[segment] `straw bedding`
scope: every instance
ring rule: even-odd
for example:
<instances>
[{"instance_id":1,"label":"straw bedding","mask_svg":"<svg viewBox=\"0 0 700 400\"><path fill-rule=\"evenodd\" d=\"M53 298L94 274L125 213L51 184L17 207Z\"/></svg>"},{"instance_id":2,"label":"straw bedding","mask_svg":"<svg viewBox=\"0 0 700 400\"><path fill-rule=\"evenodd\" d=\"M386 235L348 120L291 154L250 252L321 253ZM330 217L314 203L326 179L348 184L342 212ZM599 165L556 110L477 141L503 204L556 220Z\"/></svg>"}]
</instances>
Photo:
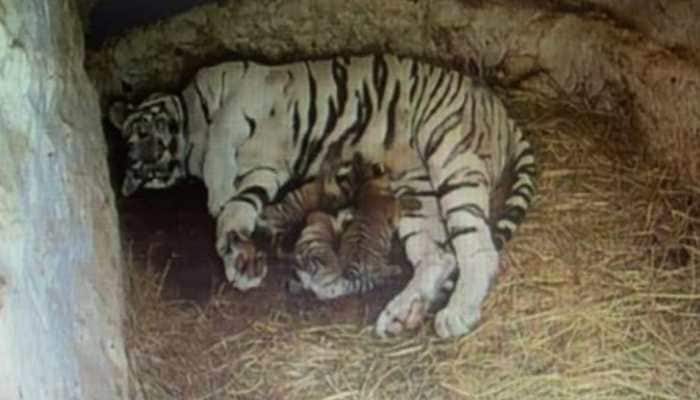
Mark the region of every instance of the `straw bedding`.
<instances>
[{"instance_id":1,"label":"straw bedding","mask_svg":"<svg viewBox=\"0 0 700 400\"><path fill-rule=\"evenodd\" d=\"M700 188L681 185L660 166L649 162L643 149L636 147L634 125L622 111L604 114L587 105L592 102L531 93L510 93L510 109L532 133L540 170L535 206L503 255L502 272L484 307L482 324L471 335L455 340L438 340L427 322L418 332L383 340L372 334L371 317L362 314L353 319L334 318L332 305L303 310L285 306L256 309L256 293L241 295L221 286L206 305L165 299L162 294L163 273L153 273L154 267L130 263L130 313L128 343L132 376L132 398L159 399L598 399L690 399L700 392L700 251L697 228L700 224Z\"/></svg>"}]
</instances>

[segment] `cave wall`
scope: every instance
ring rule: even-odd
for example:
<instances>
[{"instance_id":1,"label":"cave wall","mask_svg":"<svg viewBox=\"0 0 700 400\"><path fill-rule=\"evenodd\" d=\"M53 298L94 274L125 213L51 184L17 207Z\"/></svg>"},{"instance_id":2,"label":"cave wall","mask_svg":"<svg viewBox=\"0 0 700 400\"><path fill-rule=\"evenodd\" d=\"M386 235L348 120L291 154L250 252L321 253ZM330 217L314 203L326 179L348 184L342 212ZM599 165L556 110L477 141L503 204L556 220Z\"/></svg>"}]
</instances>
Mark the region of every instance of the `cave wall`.
<instances>
[{"instance_id":1,"label":"cave wall","mask_svg":"<svg viewBox=\"0 0 700 400\"><path fill-rule=\"evenodd\" d=\"M0 185L0 399L124 399L128 392L123 337L123 290L121 253L113 194L108 181L105 144L99 117L98 96L84 70L83 34L78 10L72 1L36 0L3 0L0 4Z\"/></svg>"},{"instance_id":2,"label":"cave wall","mask_svg":"<svg viewBox=\"0 0 700 400\"><path fill-rule=\"evenodd\" d=\"M636 30L641 32L665 47L672 50L682 57L693 60L696 64L700 64L700 26L697 22L700 17L700 2L692 0L647 0L643 1L633 0L592 0L578 1L580 7L592 6L610 14L616 19Z\"/></svg>"},{"instance_id":3,"label":"cave wall","mask_svg":"<svg viewBox=\"0 0 700 400\"><path fill-rule=\"evenodd\" d=\"M602 111L614 111L629 120L643 150L651 159L668 165L672 172L694 183L700 182L700 164L694 150L700 148L700 70L694 58L689 56L698 45L692 38L693 24L700 16L700 6L680 7L688 2L656 1L641 8L630 2L617 3L611 0L579 1L391 0L300 0L283 2L272 0L222 0L168 20L129 33L89 55L89 69L105 101L116 96L136 97L152 90L172 90L177 88L201 66L232 57L279 61L336 54L388 51L462 65L468 58L474 58L494 72L505 83L519 82L534 87L544 87L553 82L563 93L580 98L595 98L595 106ZM660 3L666 4L674 24L660 24L655 8ZM671 26L686 26L687 30L672 29Z\"/></svg>"}]
</instances>

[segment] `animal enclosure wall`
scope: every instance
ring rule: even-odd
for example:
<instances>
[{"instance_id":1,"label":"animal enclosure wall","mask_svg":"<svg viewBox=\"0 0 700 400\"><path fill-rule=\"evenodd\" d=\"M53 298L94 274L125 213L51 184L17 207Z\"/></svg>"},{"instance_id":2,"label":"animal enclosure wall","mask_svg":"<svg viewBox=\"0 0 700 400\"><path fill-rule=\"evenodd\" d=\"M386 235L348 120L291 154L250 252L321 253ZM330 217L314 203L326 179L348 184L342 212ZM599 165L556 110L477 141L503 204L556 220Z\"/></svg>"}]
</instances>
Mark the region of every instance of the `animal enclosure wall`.
<instances>
[{"instance_id":1,"label":"animal enclosure wall","mask_svg":"<svg viewBox=\"0 0 700 400\"><path fill-rule=\"evenodd\" d=\"M38 0L7 0L0 3L0 210L0 399L126 399L128 392L123 336L123 299L122 262L114 200L108 177L105 143L99 119L98 97L84 70L83 32L75 5L70 1Z\"/></svg>"}]
</instances>

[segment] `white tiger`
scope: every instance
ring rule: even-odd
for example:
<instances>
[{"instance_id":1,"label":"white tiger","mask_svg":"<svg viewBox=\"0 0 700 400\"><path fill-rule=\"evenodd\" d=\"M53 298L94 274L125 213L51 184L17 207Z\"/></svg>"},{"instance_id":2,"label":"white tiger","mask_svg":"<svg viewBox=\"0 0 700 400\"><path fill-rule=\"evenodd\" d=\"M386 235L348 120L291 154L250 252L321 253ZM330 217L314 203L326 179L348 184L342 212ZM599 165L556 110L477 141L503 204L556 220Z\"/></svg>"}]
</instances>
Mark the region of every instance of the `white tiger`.
<instances>
[{"instance_id":1,"label":"white tiger","mask_svg":"<svg viewBox=\"0 0 700 400\"><path fill-rule=\"evenodd\" d=\"M171 186L188 175L202 179L208 190L208 210L217 221L217 250L222 258L228 279L242 291L259 285L262 279L253 264L259 259L242 253L258 223L259 213L289 182L316 175L329 143L340 142L343 160L358 152L371 162L383 162L392 168L391 187L396 197L410 197L421 203L421 211L401 216L398 226L399 237L415 273L410 282L383 310L374 326L378 334L397 333L423 319L428 307L456 268L458 277L447 305L436 314L434 326L440 337L460 336L470 331L480 319L480 307L499 266L497 248L508 239L528 208L534 192L534 159L530 145L508 115L501 101L486 87L461 72L389 54L269 65L247 62L229 62L200 70L180 95L155 94L132 108L116 102L109 113L128 144L128 167L122 191L127 196L141 187L156 188ZM513 178L501 214L493 214L488 201L501 180Z\"/></svg>"}]
</instances>

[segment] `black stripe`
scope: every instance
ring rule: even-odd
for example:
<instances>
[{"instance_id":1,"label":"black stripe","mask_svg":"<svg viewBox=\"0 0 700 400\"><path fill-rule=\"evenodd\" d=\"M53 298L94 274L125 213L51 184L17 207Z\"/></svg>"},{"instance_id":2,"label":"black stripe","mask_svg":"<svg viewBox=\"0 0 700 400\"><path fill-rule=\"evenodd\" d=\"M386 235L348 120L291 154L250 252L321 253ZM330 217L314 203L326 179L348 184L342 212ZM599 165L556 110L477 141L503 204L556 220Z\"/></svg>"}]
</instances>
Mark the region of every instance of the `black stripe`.
<instances>
[{"instance_id":1,"label":"black stripe","mask_svg":"<svg viewBox=\"0 0 700 400\"><path fill-rule=\"evenodd\" d=\"M419 129L424 125L429 116L430 105L436 94L441 87L444 81L445 75L445 70L440 68L440 73L437 82L436 82L426 100L426 103L421 110L420 116L419 116L417 124Z\"/></svg>"},{"instance_id":2,"label":"black stripe","mask_svg":"<svg viewBox=\"0 0 700 400\"><path fill-rule=\"evenodd\" d=\"M463 205L456 206L449 209L445 212L445 216L448 217L454 214L461 212L466 212L475 217L482 219L486 219L486 216L483 210L479 206L472 204L461 204Z\"/></svg>"},{"instance_id":3,"label":"black stripe","mask_svg":"<svg viewBox=\"0 0 700 400\"><path fill-rule=\"evenodd\" d=\"M293 106L293 142L296 146L296 144L298 140L300 128L300 117L298 109L298 101L294 101Z\"/></svg>"},{"instance_id":4,"label":"black stripe","mask_svg":"<svg viewBox=\"0 0 700 400\"><path fill-rule=\"evenodd\" d=\"M285 96L288 95L289 86L290 87L293 85L294 81L294 77L293 73L289 70L287 70L287 77L288 75L287 81L284 86L283 89L283 93Z\"/></svg>"},{"instance_id":5,"label":"black stripe","mask_svg":"<svg viewBox=\"0 0 700 400\"><path fill-rule=\"evenodd\" d=\"M421 83L422 83L419 95L416 103L413 107L413 114L411 122L411 127L415 133L418 131L416 118L418 118L419 112L421 108L424 98L425 91L429 80L429 74L423 74L421 77Z\"/></svg>"},{"instance_id":6,"label":"black stripe","mask_svg":"<svg viewBox=\"0 0 700 400\"><path fill-rule=\"evenodd\" d=\"M522 185L524 186L517 187L513 189L506 199L506 201L518 197L522 198L527 205L531 202L532 192L534 192L529 185ZM518 207L517 205L512 207Z\"/></svg>"},{"instance_id":7,"label":"black stripe","mask_svg":"<svg viewBox=\"0 0 700 400\"><path fill-rule=\"evenodd\" d=\"M181 114L180 125L181 123L181 131L185 140L186 144L189 144L189 122L188 107L182 95L178 93L176 96L180 105L179 110Z\"/></svg>"},{"instance_id":8,"label":"black stripe","mask_svg":"<svg viewBox=\"0 0 700 400\"><path fill-rule=\"evenodd\" d=\"M519 160L526 156L531 155L529 156L534 156L534 151L532 147L531 147L528 142L528 146L524 149L518 154L516 159ZM520 142L520 143L524 142L524 140Z\"/></svg>"},{"instance_id":9,"label":"black stripe","mask_svg":"<svg viewBox=\"0 0 700 400\"><path fill-rule=\"evenodd\" d=\"M492 98L485 96L480 96L481 103L480 101L481 106L479 110L479 115L483 123L486 127L477 137L477 142L474 151L477 152L480 150L484 139L487 135L491 135L495 134L495 130L491 123L491 118L487 118L493 108L493 103L489 100Z\"/></svg>"},{"instance_id":10,"label":"black stripe","mask_svg":"<svg viewBox=\"0 0 700 400\"><path fill-rule=\"evenodd\" d=\"M380 109L383 102L383 97L385 92L387 80L387 65L385 59L380 55L375 55L373 59L373 84L376 89L377 93L377 108Z\"/></svg>"},{"instance_id":11,"label":"black stripe","mask_svg":"<svg viewBox=\"0 0 700 400\"><path fill-rule=\"evenodd\" d=\"M312 140L308 150L306 167L304 174L305 174L313 163L321 156L323 147L335 128L338 120L338 114L335 107L335 103L332 98L328 98L328 108L326 122L323 132L319 140Z\"/></svg>"},{"instance_id":12,"label":"black stripe","mask_svg":"<svg viewBox=\"0 0 700 400\"><path fill-rule=\"evenodd\" d=\"M457 190L471 188L475 188L480 186L480 183L464 182L453 184L445 183L440 185L437 189L437 195L441 198L450 193Z\"/></svg>"},{"instance_id":13,"label":"black stripe","mask_svg":"<svg viewBox=\"0 0 700 400\"><path fill-rule=\"evenodd\" d=\"M421 182L432 182L432 180L428 174L423 174L425 175L420 175L408 178L406 178L410 181Z\"/></svg>"},{"instance_id":14,"label":"black stripe","mask_svg":"<svg viewBox=\"0 0 700 400\"><path fill-rule=\"evenodd\" d=\"M355 118L353 122L340 136L339 140L339 145L344 147L345 143L352 134L361 129L365 119L365 105L360 97L360 93L356 91L355 93L356 103L356 113Z\"/></svg>"},{"instance_id":15,"label":"black stripe","mask_svg":"<svg viewBox=\"0 0 700 400\"><path fill-rule=\"evenodd\" d=\"M412 237L420 233L420 231L418 230L407 233L408 234L404 235L399 237L399 240L403 248L404 247L405 248L407 241Z\"/></svg>"},{"instance_id":16,"label":"black stripe","mask_svg":"<svg viewBox=\"0 0 700 400\"><path fill-rule=\"evenodd\" d=\"M506 242L510 239L512 235L510 231L505 231L503 232L499 231L497 232L493 232L492 235L492 240L494 244L495 250L500 251L504 247Z\"/></svg>"},{"instance_id":17,"label":"black stripe","mask_svg":"<svg viewBox=\"0 0 700 400\"><path fill-rule=\"evenodd\" d=\"M326 123L324 128L323 135L324 137L334 130L338 120L338 112L336 109L335 103L332 98L328 97L328 114L326 119Z\"/></svg>"},{"instance_id":18,"label":"black stripe","mask_svg":"<svg viewBox=\"0 0 700 400\"><path fill-rule=\"evenodd\" d=\"M212 121L210 111L206 100L202 93L202 92L199 86L199 82L195 78L194 84L194 88L199 100L200 107L204 116L207 125L211 125Z\"/></svg>"},{"instance_id":19,"label":"black stripe","mask_svg":"<svg viewBox=\"0 0 700 400\"><path fill-rule=\"evenodd\" d=\"M305 61L309 88L309 107L307 111L307 129L304 135L299 156L292 169L297 172L301 171L301 175L306 175L309 167L308 156L309 145L316 122L317 118L317 89L316 82L311 69L309 63Z\"/></svg>"},{"instance_id":20,"label":"black stripe","mask_svg":"<svg viewBox=\"0 0 700 400\"><path fill-rule=\"evenodd\" d=\"M526 211L523 207L508 207L505 212L499 220L508 220L516 224L516 225L520 223L524 219Z\"/></svg>"},{"instance_id":21,"label":"black stripe","mask_svg":"<svg viewBox=\"0 0 700 400\"><path fill-rule=\"evenodd\" d=\"M472 167L467 165L467 166L460 167L453 171L446 177L440 181L443 183L448 182L455 178L461 174L464 174L468 176L470 172Z\"/></svg>"},{"instance_id":22,"label":"black stripe","mask_svg":"<svg viewBox=\"0 0 700 400\"><path fill-rule=\"evenodd\" d=\"M362 89L363 101L365 105L366 112L363 119L360 124L351 143L355 145L359 142L364 135L367 129L368 124L371 119L373 112L373 105L370 93L369 87L366 81L364 81Z\"/></svg>"},{"instance_id":23,"label":"black stripe","mask_svg":"<svg viewBox=\"0 0 700 400\"><path fill-rule=\"evenodd\" d=\"M387 117L387 128L383 143L384 149L389 149L393 144L395 140L396 118L396 107L398 102L401 89L400 81L397 80L394 86L394 90L391 98L389 104L386 119Z\"/></svg>"},{"instance_id":24,"label":"black stripe","mask_svg":"<svg viewBox=\"0 0 700 400\"><path fill-rule=\"evenodd\" d=\"M252 118L251 118L246 114L244 112L244 117L249 127L249 136L247 137L251 138L254 136L256 129L256 121Z\"/></svg>"},{"instance_id":25,"label":"black stripe","mask_svg":"<svg viewBox=\"0 0 700 400\"><path fill-rule=\"evenodd\" d=\"M411 80L411 86L409 92L409 100L412 104L413 102L418 83L420 77L418 76L419 68L417 61L413 60L412 63L409 76Z\"/></svg>"},{"instance_id":26,"label":"black stripe","mask_svg":"<svg viewBox=\"0 0 700 400\"><path fill-rule=\"evenodd\" d=\"M452 82L454 75L450 73L447 83L447 87L442 91L442 95L439 100L435 103L430 111L425 116L420 125L422 125L426 122L432 118L435 113L439 111L447 96L450 92L450 88L452 87ZM458 112L463 110L459 109ZM442 80L442 74L441 77Z\"/></svg>"},{"instance_id":27,"label":"black stripe","mask_svg":"<svg viewBox=\"0 0 700 400\"><path fill-rule=\"evenodd\" d=\"M415 180L426 180L430 181L428 175L423 172L425 172L423 168L419 167L420 168L405 169L407 170L401 171L396 173L393 179L393 180L397 181L406 180L404 179ZM410 178L406 178L408 174L409 175L416 172L417 171L422 174L420 175ZM422 177L428 177L428 179L422 179Z\"/></svg>"},{"instance_id":28,"label":"black stripe","mask_svg":"<svg viewBox=\"0 0 700 400\"><path fill-rule=\"evenodd\" d=\"M254 208L259 211L263 208L265 204L261 203L261 200L256 196L249 193L248 193L236 196L236 199L243 200L250 204L254 204Z\"/></svg>"},{"instance_id":29,"label":"black stripe","mask_svg":"<svg viewBox=\"0 0 700 400\"><path fill-rule=\"evenodd\" d=\"M467 165L459 168L451 172L446 178L442 179L441 184L448 183L455 178L461 174L463 174L462 179L466 180L470 178L476 177L478 181L477 183L486 186L488 181L482 172L473 170L471 166Z\"/></svg>"},{"instance_id":30,"label":"black stripe","mask_svg":"<svg viewBox=\"0 0 700 400\"><path fill-rule=\"evenodd\" d=\"M412 195L415 193L419 193L417 189L409 184L403 184L392 189L392 192L397 193L401 192L401 190L405 190L406 191L402 193L402 197L404 195ZM435 194L437 193L433 192L431 193Z\"/></svg>"},{"instance_id":31,"label":"black stripe","mask_svg":"<svg viewBox=\"0 0 700 400\"><path fill-rule=\"evenodd\" d=\"M244 173L238 175L235 180L234 184L237 188L241 182L242 182L252 174L264 171L269 172L273 174L277 174L277 169L272 167L264 166L257 166L259 167L254 167L248 170Z\"/></svg>"},{"instance_id":32,"label":"black stripe","mask_svg":"<svg viewBox=\"0 0 700 400\"><path fill-rule=\"evenodd\" d=\"M516 158L512 164L516 165L525 157L530 156L534 158L534 152L529 146L528 148L523 150ZM520 172L522 169L532 167L534 164L534 162L527 162L516 169L516 172Z\"/></svg>"},{"instance_id":33,"label":"black stripe","mask_svg":"<svg viewBox=\"0 0 700 400\"><path fill-rule=\"evenodd\" d=\"M462 227L464 228L455 229L451 229L445 242L446 243L451 243L457 238L464 235L469 235L477 232L477 228L473 227Z\"/></svg>"},{"instance_id":34,"label":"black stripe","mask_svg":"<svg viewBox=\"0 0 700 400\"><path fill-rule=\"evenodd\" d=\"M402 194L402 196L415 197L437 197L438 195L437 191L431 190L419 190L411 189L413 190L408 190Z\"/></svg>"},{"instance_id":35,"label":"black stripe","mask_svg":"<svg viewBox=\"0 0 700 400\"><path fill-rule=\"evenodd\" d=\"M239 202L247 203L248 204L256 210L259 210L259 206L253 201L247 198L236 195L227 202L226 202L224 207L222 207L222 210L227 205L232 202L238 201Z\"/></svg>"},{"instance_id":36,"label":"black stripe","mask_svg":"<svg viewBox=\"0 0 700 400\"><path fill-rule=\"evenodd\" d=\"M457 84L456 90L448 101L447 106L451 105L455 100L457 98L461 91L462 85L464 80L464 76L461 74L457 74L459 78ZM461 108L463 109L466 99L463 99L463 102Z\"/></svg>"},{"instance_id":37,"label":"black stripe","mask_svg":"<svg viewBox=\"0 0 700 400\"><path fill-rule=\"evenodd\" d=\"M342 115L344 111L347 101L348 97L348 93L347 82L348 76L347 69L335 59L333 59L332 64L332 74L336 88L338 107L338 115Z\"/></svg>"},{"instance_id":38,"label":"black stripe","mask_svg":"<svg viewBox=\"0 0 700 400\"><path fill-rule=\"evenodd\" d=\"M258 199L262 205L269 204L270 200L269 196L266 190L261 186L256 185L248 187L241 191L237 194L236 198L247 198L252 197Z\"/></svg>"},{"instance_id":39,"label":"black stripe","mask_svg":"<svg viewBox=\"0 0 700 400\"><path fill-rule=\"evenodd\" d=\"M440 124L433 129L428 136L428 142L426 145L424 157L429 160L438 149L440 145L446 136L451 133L455 134L459 134L459 132L454 132L453 129L461 124L462 121L461 116L461 109L449 115L440 122ZM437 140L432 140L435 138L437 130L441 130L441 134L439 134Z\"/></svg>"},{"instance_id":40,"label":"black stripe","mask_svg":"<svg viewBox=\"0 0 700 400\"><path fill-rule=\"evenodd\" d=\"M417 218L423 219L428 217L428 215L424 213L416 212L401 212L401 218L414 218L419 219Z\"/></svg>"},{"instance_id":41,"label":"black stripe","mask_svg":"<svg viewBox=\"0 0 700 400\"><path fill-rule=\"evenodd\" d=\"M466 106L466 102L468 98L472 100L471 102L470 119L470 124L469 131L464 134L462 138L452 149L449 154L446 158L442 165L444 167L450 163L456 156L462 152L467 150L473 138L476 133L476 126L474 116L476 111L474 99L470 96L465 96L465 104L462 109Z\"/></svg>"},{"instance_id":42,"label":"black stripe","mask_svg":"<svg viewBox=\"0 0 700 400\"><path fill-rule=\"evenodd\" d=\"M222 70L221 76L221 80L220 84L221 88L221 92L223 92L223 90L226 86L226 70ZM219 96L219 108L220 110L223 106L224 98L225 100L224 96Z\"/></svg>"}]
</instances>

